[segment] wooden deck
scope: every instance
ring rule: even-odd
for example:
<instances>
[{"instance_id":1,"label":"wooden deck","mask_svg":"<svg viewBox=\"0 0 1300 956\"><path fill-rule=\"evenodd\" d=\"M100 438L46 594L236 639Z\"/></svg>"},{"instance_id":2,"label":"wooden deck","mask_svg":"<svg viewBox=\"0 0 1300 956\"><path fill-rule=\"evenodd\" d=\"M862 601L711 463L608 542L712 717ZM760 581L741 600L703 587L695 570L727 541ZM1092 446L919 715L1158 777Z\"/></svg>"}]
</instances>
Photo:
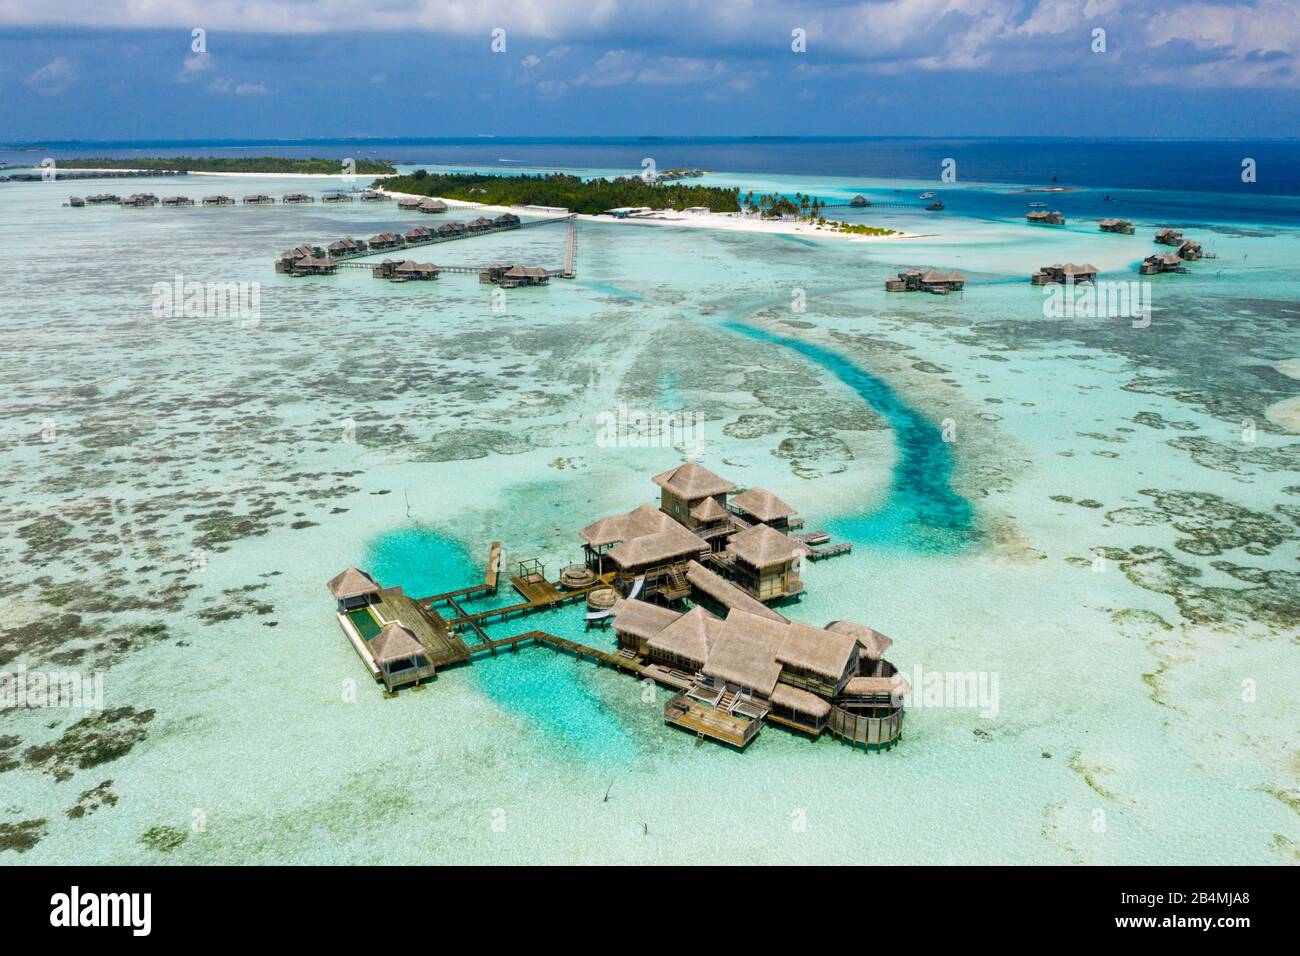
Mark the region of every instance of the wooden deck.
<instances>
[{"instance_id":1,"label":"wooden deck","mask_svg":"<svg viewBox=\"0 0 1300 956\"><path fill-rule=\"evenodd\" d=\"M437 669L469 659L469 647L447 625L443 618L431 609L423 607L420 602L405 595L400 588L388 588L380 592L379 600L371 605L384 624L395 621L410 629L429 654L430 663Z\"/></svg>"}]
</instances>

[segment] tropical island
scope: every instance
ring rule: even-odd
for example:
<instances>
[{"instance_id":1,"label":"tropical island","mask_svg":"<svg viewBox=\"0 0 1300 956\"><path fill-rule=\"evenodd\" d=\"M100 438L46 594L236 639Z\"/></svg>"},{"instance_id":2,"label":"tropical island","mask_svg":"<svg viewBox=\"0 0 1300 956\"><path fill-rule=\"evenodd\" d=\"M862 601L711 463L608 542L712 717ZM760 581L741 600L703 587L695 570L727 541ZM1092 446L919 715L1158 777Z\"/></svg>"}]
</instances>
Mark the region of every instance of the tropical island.
<instances>
[{"instance_id":1,"label":"tropical island","mask_svg":"<svg viewBox=\"0 0 1300 956\"><path fill-rule=\"evenodd\" d=\"M336 159L312 158L307 159L269 156L258 157L177 157L113 159L96 158L61 160L59 166L66 169L94 169L151 170L188 172L297 174L304 175L339 175L342 171L342 162ZM392 161L357 159L353 171L359 175L394 175L397 171Z\"/></svg>"},{"instance_id":2,"label":"tropical island","mask_svg":"<svg viewBox=\"0 0 1300 956\"><path fill-rule=\"evenodd\" d=\"M712 212L740 212L739 188L653 184L638 177L600 178L584 179L574 175L550 174L507 176L464 173L437 174L418 169L414 174L389 179L384 186L387 192L447 198L496 206L534 205L566 208L575 213L596 215L617 207L648 207L680 210L704 206Z\"/></svg>"}]
</instances>

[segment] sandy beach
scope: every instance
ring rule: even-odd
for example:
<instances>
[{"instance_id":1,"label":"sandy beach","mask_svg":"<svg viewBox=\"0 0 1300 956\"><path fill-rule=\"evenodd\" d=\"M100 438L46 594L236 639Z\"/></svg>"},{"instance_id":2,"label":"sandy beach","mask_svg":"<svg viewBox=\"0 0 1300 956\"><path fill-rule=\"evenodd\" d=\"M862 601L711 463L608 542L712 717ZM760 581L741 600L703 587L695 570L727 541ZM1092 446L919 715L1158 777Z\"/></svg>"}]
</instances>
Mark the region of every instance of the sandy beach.
<instances>
[{"instance_id":1,"label":"sandy beach","mask_svg":"<svg viewBox=\"0 0 1300 956\"><path fill-rule=\"evenodd\" d=\"M838 232L827 227L820 228L807 222L780 220L768 220L736 213L688 213L671 210L660 210L650 214L621 219L606 215L577 214L577 218L582 221L622 224L639 224L722 230L753 234L794 235L812 238L829 238L859 242L875 242L925 238L927 234L916 234L901 232L891 235L869 236ZM526 208L485 204L444 197L432 197L386 190L382 186L378 189L395 198L439 198L451 208L479 209L496 212L512 212L517 214Z\"/></svg>"}]
</instances>

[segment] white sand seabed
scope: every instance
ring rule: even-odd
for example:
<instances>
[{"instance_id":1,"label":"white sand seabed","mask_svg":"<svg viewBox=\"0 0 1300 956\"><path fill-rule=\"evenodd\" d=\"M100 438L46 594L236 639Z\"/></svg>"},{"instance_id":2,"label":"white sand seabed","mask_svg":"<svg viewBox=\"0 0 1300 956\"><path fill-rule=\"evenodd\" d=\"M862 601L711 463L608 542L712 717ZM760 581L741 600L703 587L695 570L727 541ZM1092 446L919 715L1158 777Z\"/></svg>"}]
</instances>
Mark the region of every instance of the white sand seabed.
<instances>
[{"instance_id":1,"label":"white sand seabed","mask_svg":"<svg viewBox=\"0 0 1300 956\"><path fill-rule=\"evenodd\" d=\"M621 219L605 215L577 214L578 220L618 224L644 224L694 228L717 229L755 234L796 235L811 238L828 238L861 242L872 242L927 238L926 235L901 232L893 235L867 236L839 232L825 228L820 229L805 222L768 220L732 213L713 213L689 214L672 211L663 211L650 215ZM492 205L442 197L432 197L387 190L380 186L379 190L390 196L421 199L438 198L452 208L478 209L495 212L540 212L519 207Z\"/></svg>"}]
</instances>

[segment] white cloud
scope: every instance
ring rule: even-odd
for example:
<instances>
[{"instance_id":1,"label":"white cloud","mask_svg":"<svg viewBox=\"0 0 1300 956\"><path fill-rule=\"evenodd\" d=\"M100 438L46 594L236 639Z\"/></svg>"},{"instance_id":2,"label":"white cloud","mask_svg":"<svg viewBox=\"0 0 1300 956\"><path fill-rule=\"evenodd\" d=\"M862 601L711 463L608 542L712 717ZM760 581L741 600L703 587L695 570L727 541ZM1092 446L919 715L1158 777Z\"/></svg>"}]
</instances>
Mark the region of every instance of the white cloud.
<instances>
[{"instance_id":1,"label":"white cloud","mask_svg":"<svg viewBox=\"0 0 1300 956\"><path fill-rule=\"evenodd\" d=\"M260 83L239 83L234 90L235 94L239 96L245 96L266 95L268 91L267 87Z\"/></svg>"},{"instance_id":2,"label":"white cloud","mask_svg":"<svg viewBox=\"0 0 1300 956\"><path fill-rule=\"evenodd\" d=\"M27 85L41 95L52 95L63 92L76 80L76 70L66 57L60 56L33 72L26 80Z\"/></svg>"},{"instance_id":3,"label":"white cloud","mask_svg":"<svg viewBox=\"0 0 1300 956\"><path fill-rule=\"evenodd\" d=\"M214 70L215 65L211 56L205 52L191 54L185 57L181 70L177 77L178 82L188 82Z\"/></svg>"},{"instance_id":4,"label":"white cloud","mask_svg":"<svg viewBox=\"0 0 1300 956\"><path fill-rule=\"evenodd\" d=\"M530 53L520 61L522 66L526 68L531 68L537 66L541 61L539 57Z\"/></svg>"}]
</instances>

